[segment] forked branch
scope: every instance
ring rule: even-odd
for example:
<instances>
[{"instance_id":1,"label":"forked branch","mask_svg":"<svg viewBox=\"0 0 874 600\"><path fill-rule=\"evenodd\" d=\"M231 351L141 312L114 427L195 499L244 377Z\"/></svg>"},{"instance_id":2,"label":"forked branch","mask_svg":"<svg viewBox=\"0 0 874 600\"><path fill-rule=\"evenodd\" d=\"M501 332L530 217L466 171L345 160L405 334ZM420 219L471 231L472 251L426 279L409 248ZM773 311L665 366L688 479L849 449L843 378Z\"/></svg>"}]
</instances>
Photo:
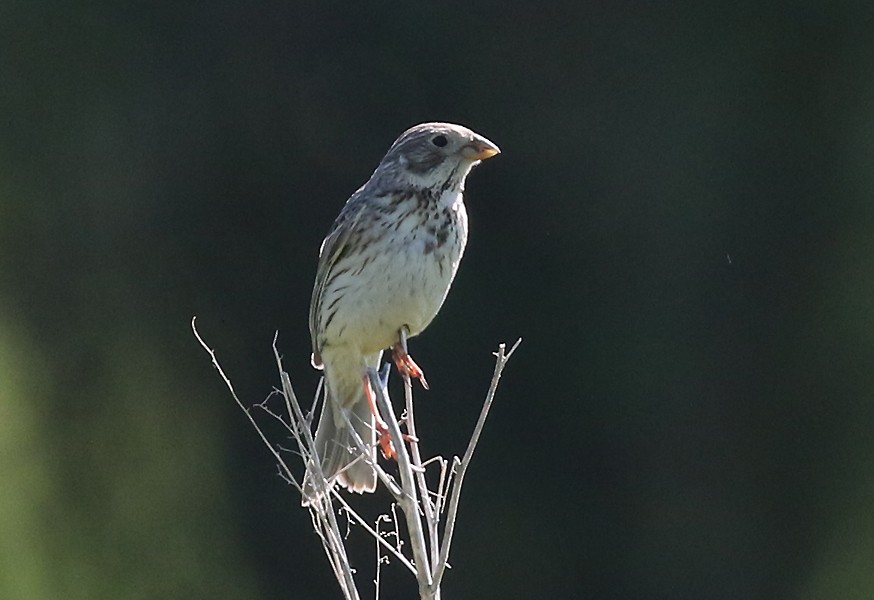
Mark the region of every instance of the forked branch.
<instances>
[{"instance_id":1,"label":"forked branch","mask_svg":"<svg viewBox=\"0 0 874 600\"><path fill-rule=\"evenodd\" d=\"M306 505L331 567L346 599L359 600L360 596L345 543L347 533L340 525L339 514L343 512L377 542L376 597L379 597L379 572L387 558L393 558L415 575L421 600L440 600L441 582L447 566L457 516L462 485L491 407L504 367L521 342L517 340L508 351L502 343L495 354L496 362L489 388L463 457L450 460L440 457L422 461L414 416L412 387L408 377L404 377L406 437L402 433L388 395L387 380L373 368L368 374L378 408L387 425L396 453L400 482L373 459L364 441L356 434L354 451L361 453L361 460L366 460L392 495L403 513L407 538L402 540L395 505L389 506L372 526L353 508L350 496L341 495L336 486L324 477L314 445L313 418L319 399L319 391L309 415L301 408L279 354L274 336L273 348L282 387L261 403L253 405L271 418L281 423L297 445L297 451L292 453L281 449L279 443L270 440L253 413L239 398L229 378L222 369L214 352L199 335L193 318L191 326L197 340L208 354L230 393L278 464L280 475L302 493L302 476L294 475L302 469L289 465L289 456L299 456L316 492ZM426 467L439 465L439 474L435 489L429 489L425 475ZM379 522L393 524L394 545L385 540L386 532ZM268 405L274 395L284 398L280 411ZM410 547L412 557L402 550Z\"/></svg>"}]
</instances>

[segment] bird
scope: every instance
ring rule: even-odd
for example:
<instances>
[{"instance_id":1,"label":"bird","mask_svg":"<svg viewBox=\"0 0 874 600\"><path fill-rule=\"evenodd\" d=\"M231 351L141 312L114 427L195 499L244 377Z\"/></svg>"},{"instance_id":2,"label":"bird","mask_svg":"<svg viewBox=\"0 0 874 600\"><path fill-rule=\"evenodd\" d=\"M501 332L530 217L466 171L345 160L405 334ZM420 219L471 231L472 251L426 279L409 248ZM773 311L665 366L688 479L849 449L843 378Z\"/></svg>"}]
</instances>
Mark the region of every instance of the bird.
<instances>
[{"instance_id":1,"label":"bird","mask_svg":"<svg viewBox=\"0 0 874 600\"><path fill-rule=\"evenodd\" d=\"M403 373L419 378L426 388L424 375L406 351L406 339L422 333L440 310L456 274L467 241L468 221L463 195L466 178L475 165L500 153L497 144L461 125L431 121L407 129L393 143L367 182L349 197L321 245L309 315L313 367L324 370L325 397L315 436L315 451L329 491L335 483L355 493L374 492L376 487L375 452L378 429L388 438L369 393L367 373L380 365L383 350L394 348L396 364ZM321 497L308 471L303 488L303 505ZM369 449L367 461L357 445L350 425ZM383 443L384 455L392 450Z\"/></svg>"}]
</instances>

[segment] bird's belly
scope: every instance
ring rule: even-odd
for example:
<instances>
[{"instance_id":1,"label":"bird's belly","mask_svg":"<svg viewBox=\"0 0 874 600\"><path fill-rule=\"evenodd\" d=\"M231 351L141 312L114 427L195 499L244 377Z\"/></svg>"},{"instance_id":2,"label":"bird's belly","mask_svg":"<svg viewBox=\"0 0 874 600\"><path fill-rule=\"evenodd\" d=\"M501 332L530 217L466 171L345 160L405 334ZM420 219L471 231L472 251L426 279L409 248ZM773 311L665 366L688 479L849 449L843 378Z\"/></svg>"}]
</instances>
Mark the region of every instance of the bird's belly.
<instances>
[{"instance_id":1,"label":"bird's belly","mask_svg":"<svg viewBox=\"0 0 874 600\"><path fill-rule=\"evenodd\" d=\"M326 329L325 341L329 344L342 343L357 346L363 353L372 353L389 347L398 342L398 330L406 325L412 337L421 333L437 314L449 290L461 257L461 252L424 252L414 244L394 252L375 257L356 277L349 279L347 287L343 290L344 302L337 304L336 314Z\"/></svg>"}]
</instances>

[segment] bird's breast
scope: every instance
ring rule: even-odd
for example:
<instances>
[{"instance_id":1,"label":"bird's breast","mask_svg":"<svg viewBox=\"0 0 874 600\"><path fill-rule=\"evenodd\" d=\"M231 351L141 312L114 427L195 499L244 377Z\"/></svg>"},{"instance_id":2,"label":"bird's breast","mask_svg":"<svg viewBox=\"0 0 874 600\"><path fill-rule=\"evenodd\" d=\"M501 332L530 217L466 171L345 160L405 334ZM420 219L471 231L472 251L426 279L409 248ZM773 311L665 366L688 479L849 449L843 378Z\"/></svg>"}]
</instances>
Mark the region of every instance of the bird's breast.
<instances>
[{"instance_id":1,"label":"bird's breast","mask_svg":"<svg viewBox=\"0 0 874 600\"><path fill-rule=\"evenodd\" d=\"M424 330L437 314L449 290L462 257L467 237L467 217L461 194L455 193L451 197L429 198L427 202L415 195L395 196L390 203L370 213L371 222L361 229L356 252L348 251L334 266L322 299L325 343L350 343L365 352L374 352L392 346L397 340L398 330L405 325L413 336Z\"/></svg>"},{"instance_id":2,"label":"bird's breast","mask_svg":"<svg viewBox=\"0 0 874 600\"><path fill-rule=\"evenodd\" d=\"M399 264L399 297L408 299L405 307L397 307L414 335L424 330L440 309L453 281L465 248L467 236L467 216L460 194L453 194L453 202L431 203L424 212L419 212L420 217L407 217L413 221L406 228L407 232L400 244L403 259Z\"/></svg>"}]
</instances>

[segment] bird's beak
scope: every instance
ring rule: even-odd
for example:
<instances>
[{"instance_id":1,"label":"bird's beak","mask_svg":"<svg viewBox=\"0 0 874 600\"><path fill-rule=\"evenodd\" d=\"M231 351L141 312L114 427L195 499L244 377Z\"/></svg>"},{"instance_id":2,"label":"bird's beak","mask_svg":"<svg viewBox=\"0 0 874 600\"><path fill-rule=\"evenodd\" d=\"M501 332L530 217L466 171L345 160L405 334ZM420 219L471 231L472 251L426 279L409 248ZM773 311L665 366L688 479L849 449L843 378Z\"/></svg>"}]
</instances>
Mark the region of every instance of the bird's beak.
<instances>
[{"instance_id":1,"label":"bird's beak","mask_svg":"<svg viewBox=\"0 0 874 600\"><path fill-rule=\"evenodd\" d=\"M463 147L461 151L462 156L473 161L481 161L492 157L500 153L499 147L484 137L478 137Z\"/></svg>"}]
</instances>

